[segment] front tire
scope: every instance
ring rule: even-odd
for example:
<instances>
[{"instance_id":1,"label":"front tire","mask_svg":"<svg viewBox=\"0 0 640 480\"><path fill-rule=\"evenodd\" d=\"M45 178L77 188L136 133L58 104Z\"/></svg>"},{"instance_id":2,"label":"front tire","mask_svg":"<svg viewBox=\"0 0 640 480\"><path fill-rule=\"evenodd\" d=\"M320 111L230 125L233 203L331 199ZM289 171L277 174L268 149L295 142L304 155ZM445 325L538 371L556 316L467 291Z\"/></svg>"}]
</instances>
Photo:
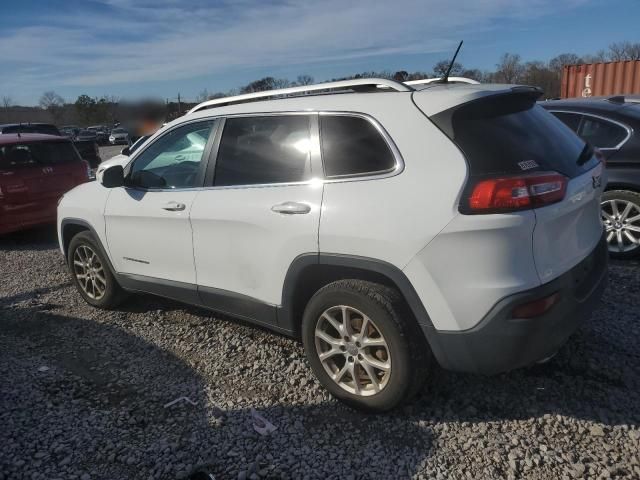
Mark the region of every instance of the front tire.
<instances>
[{"instance_id":1,"label":"front tire","mask_svg":"<svg viewBox=\"0 0 640 480\"><path fill-rule=\"evenodd\" d=\"M310 300L304 312L302 327L303 342L307 357L315 374L323 386L336 397L354 408L371 412L381 412L390 410L413 396L422 386L431 363L431 355L427 344L414 319L409 315L400 295L396 290L375 283L357 280L340 280L323 287Z\"/></svg>"},{"instance_id":2,"label":"front tire","mask_svg":"<svg viewBox=\"0 0 640 480\"><path fill-rule=\"evenodd\" d=\"M68 264L74 284L85 301L93 306L104 309L110 309L119 305L126 295L117 282L102 250L93 236L89 231L83 231L74 236L70 243L67 256Z\"/></svg>"},{"instance_id":3,"label":"front tire","mask_svg":"<svg viewBox=\"0 0 640 480\"><path fill-rule=\"evenodd\" d=\"M622 259L629 259L640 255L640 194L632 191L624 190L610 190L603 194L601 207L603 221L605 225L609 253L612 257Z\"/></svg>"}]
</instances>

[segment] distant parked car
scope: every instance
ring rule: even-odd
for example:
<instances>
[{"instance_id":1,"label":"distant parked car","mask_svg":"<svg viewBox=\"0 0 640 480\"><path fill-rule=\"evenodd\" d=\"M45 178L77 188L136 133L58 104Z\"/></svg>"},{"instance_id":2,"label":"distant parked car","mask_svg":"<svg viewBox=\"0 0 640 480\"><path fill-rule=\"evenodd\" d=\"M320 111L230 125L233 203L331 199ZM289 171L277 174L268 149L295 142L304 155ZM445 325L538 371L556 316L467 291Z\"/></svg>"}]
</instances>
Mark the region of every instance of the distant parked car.
<instances>
[{"instance_id":1,"label":"distant parked car","mask_svg":"<svg viewBox=\"0 0 640 480\"><path fill-rule=\"evenodd\" d=\"M97 135L95 131L86 129L80 131L77 136L77 140L84 141L90 140L91 141L97 141Z\"/></svg>"},{"instance_id":2,"label":"distant parked car","mask_svg":"<svg viewBox=\"0 0 640 480\"><path fill-rule=\"evenodd\" d=\"M120 165L124 166L129 161L129 157L143 144L144 144L151 135L145 135L137 139L131 146L126 147L122 149L121 153L102 162L100 164L96 170L95 176L98 181L101 181L102 176L102 172L107 168L113 165Z\"/></svg>"},{"instance_id":3,"label":"distant parked car","mask_svg":"<svg viewBox=\"0 0 640 480\"><path fill-rule=\"evenodd\" d=\"M98 126L93 126L87 127L87 129L96 133L96 139L99 145L103 145L108 143L109 133L106 127L101 125L96 125Z\"/></svg>"},{"instance_id":4,"label":"distant parked car","mask_svg":"<svg viewBox=\"0 0 640 480\"><path fill-rule=\"evenodd\" d=\"M44 123L16 123L10 124L0 125L0 134L25 133L36 133L59 136L62 134L55 125Z\"/></svg>"},{"instance_id":5,"label":"distant parked car","mask_svg":"<svg viewBox=\"0 0 640 480\"><path fill-rule=\"evenodd\" d=\"M620 258L628 258L640 255L640 134L640 96L617 96L605 98L572 99L542 102L542 106L553 114L589 143L600 150L607 162L608 182L602 200L602 214L607 233L608 248L611 255Z\"/></svg>"},{"instance_id":6,"label":"distant parked car","mask_svg":"<svg viewBox=\"0 0 640 480\"><path fill-rule=\"evenodd\" d=\"M114 145L119 144L129 144L129 134L126 129L120 128L114 128L111 132L109 139L110 144Z\"/></svg>"},{"instance_id":7,"label":"distant parked car","mask_svg":"<svg viewBox=\"0 0 640 480\"><path fill-rule=\"evenodd\" d=\"M54 223L56 219L56 208L58 200L65 192L88 180L88 165L81 158L70 140L56 135L22 134L0 134L0 235L42 224Z\"/></svg>"}]
</instances>

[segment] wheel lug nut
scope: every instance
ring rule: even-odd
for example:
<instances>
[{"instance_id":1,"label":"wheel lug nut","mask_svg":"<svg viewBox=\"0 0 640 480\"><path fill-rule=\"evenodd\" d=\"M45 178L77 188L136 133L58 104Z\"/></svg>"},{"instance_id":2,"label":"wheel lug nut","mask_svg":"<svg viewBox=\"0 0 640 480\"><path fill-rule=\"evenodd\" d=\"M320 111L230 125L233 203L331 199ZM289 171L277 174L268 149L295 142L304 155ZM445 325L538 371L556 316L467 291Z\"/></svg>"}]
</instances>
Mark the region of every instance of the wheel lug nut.
<instances>
[{"instance_id":1,"label":"wheel lug nut","mask_svg":"<svg viewBox=\"0 0 640 480\"><path fill-rule=\"evenodd\" d=\"M361 346L360 342L357 342L355 343L356 347L360 348Z\"/></svg>"},{"instance_id":2,"label":"wheel lug nut","mask_svg":"<svg viewBox=\"0 0 640 480\"><path fill-rule=\"evenodd\" d=\"M340 345L340 350L342 351L346 351L346 348L343 344L341 347Z\"/></svg>"},{"instance_id":3,"label":"wheel lug nut","mask_svg":"<svg viewBox=\"0 0 640 480\"><path fill-rule=\"evenodd\" d=\"M358 359L360 360L364 359L363 358L362 354L358 354Z\"/></svg>"},{"instance_id":4,"label":"wheel lug nut","mask_svg":"<svg viewBox=\"0 0 640 480\"><path fill-rule=\"evenodd\" d=\"M349 340L350 340L348 336L344 336L343 338L345 342L349 342Z\"/></svg>"},{"instance_id":5,"label":"wheel lug nut","mask_svg":"<svg viewBox=\"0 0 640 480\"><path fill-rule=\"evenodd\" d=\"M348 359L349 362L353 363L354 359L352 356L349 356Z\"/></svg>"}]
</instances>

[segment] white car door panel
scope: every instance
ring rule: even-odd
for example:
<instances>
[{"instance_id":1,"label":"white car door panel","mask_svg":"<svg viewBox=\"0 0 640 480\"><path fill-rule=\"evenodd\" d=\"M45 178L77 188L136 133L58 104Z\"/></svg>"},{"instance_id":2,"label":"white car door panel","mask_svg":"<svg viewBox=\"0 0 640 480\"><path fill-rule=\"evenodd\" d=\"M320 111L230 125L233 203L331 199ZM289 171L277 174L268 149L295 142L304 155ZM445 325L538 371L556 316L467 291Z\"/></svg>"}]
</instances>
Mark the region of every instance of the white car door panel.
<instances>
[{"instance_id":1,"label":"white car door panel","mask_svg":"<svg viewBox=\"0 0 640 480\"><path fill-rule=\"evenodd\" d=\"M185 123L162 135L137 155L127 170L127 186L113 189L106 204L105 217L107 242L115 269L120 273L144 277L149 283L161 281L182 284L196 292L196 274L193 258L192 234L189 215L193 202L202 186L207 157L212 145L214 120Z\"/></svg>"},{"instance_id":2,"label":"white car door panel","mask_svg":"<svg viewBox=\"0 0 640 480\"><path fill-rule=\"evenodd\" d=\"M114 267L120 273L136 274L152 278L165 279L192 284L196 283L191 237L191 229L188 215L197 191L193 190L161 191L142 191L124 187L115 189L111 192L105 211L105 216L108 244Z\"/></svg>"}]
</instances>

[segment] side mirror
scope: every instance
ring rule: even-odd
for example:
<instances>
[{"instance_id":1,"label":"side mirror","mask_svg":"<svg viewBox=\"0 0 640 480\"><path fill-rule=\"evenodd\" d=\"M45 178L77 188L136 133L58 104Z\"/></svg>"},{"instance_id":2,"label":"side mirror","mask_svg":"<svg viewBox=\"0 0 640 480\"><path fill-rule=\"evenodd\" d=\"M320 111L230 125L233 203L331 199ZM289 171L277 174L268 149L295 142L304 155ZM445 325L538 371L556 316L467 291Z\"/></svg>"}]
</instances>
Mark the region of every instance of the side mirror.
<instances>
[{"instance_id":1,"label":"side mirror","mask_svg":"<svg viewBox=\"0 0 640 480\"><path fill-rule=\"evenodd\" d=\"M127 156L131 155L130 154L130 147L128 146L121 150L121 154Z\"/></svg>"},{"instance_id":2,"label":"side mirror","mask_svg":"<svg viewBox=\"0 0 640 480\"><path fill-rule=\"evenodd\" d=\"M102 174L101 182L104 187L108 188L112 188L124 186L124 168L120 165L114 165L105 169Z\"/></svg>"}]
</instances>

